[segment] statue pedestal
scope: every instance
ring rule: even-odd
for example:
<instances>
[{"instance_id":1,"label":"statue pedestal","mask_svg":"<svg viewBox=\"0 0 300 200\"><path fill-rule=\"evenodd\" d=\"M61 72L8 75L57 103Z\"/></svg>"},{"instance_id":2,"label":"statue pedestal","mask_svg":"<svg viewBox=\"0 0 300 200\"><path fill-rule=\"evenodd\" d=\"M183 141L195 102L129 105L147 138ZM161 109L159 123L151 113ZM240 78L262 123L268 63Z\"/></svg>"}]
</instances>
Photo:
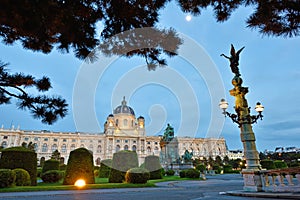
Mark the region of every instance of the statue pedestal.
<instances>
[{"instance_id":1,"label":"statue pedestal","mask_svg":"<svg viewBox=\"0 0 300 200\"><path fill-rule=\"evenodd\" d=\"M244 188L243 186L244 191L255 192L263 191L262 190L262 184L261 177L258 170L249 169L246 169L242 170L242 173L244 181Z\"/></svg>"}]
</instances>

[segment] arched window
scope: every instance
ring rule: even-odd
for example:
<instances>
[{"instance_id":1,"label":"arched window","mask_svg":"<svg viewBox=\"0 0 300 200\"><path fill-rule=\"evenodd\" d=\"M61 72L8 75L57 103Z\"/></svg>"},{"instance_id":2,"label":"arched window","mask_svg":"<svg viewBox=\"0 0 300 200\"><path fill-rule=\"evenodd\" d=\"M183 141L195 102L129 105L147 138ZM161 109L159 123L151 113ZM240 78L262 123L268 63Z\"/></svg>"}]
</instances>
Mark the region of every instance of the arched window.
<instances>
[{"instance_id":1,"label":"arched window","mask_svg":"<svg viewBox=\"0 0 300 200\"><path fill-rule=\"evenodd\" d=\"M118 122L119 122L117 118L116 120L116 126L118 126Z\"/></svg>"},{"instance_id":2,"label":"arched window","mask_svg":"<svg viewBox=\"0 0 300 200\"><path fill-rule=\"evenodd\" d=\"M44 143L42 147L42 152L47 152L48 151L48 147L46 143Z\"/></svg>"},{"instance_id":3,"label":"arched window","mask_svg":"<svg viewBox=\"0 0 300 200\"><path fill-rule=\"evenodd\" d=\"M136 151L136 145L133 145L132 147L132 151Z\"/></svg>"},{"instance_id":4,"label":"arched window","mask_svg":"<svg viewBox=\"0 0 300 200\"><path fill-rule=\"evenodd\" d=\"M72 144L70 148L71 152L72 151L76 148L75 144Z\"/></svg>"},{"instance_id":5,"label":"arched window","mask_svg":"<svg viewBox=\"0 0 300 200\"><path fill-rule=\"evenodd\" d=\"M135 126L134 125L134 121L132 119L131 121L131 127Z\"/></svg>"},{"instance_id":6,"label":"arched window","mask_svg":"<svg viewBox=\"0 0 300 200\"><path fill-rule=\"evenodd\" d=\"M120 145L117 145L116 148L115 152L116 150L116 152L120 151Z\"/></svg>"},{"instance_id":7,"label":"arched window","mask_svg":"<svg viewBox=\"0 0 300 200\"><path fill-rule=\"evenodd\" d=\"M60 159L60 165L64 164L65 159L66 158L62 157Z\"/></svg>"},{"instance_id":8,"label":"arched window","mask_svg":"<svg viewBox=\"0 0 300 200\"><path fill-rule=\"evenodd\" d=\"M1 145L4 149L5 148L7 147L7 142L5 141L3 141Z\"/></svg>"},{"instance_id":9,"label":"arched window","mask_svg":"<svg viewBox=\"0 0 300 200\"><path fill-rule=\"evenodd\" d=\"M93 145L91 143L88 148L89 150L93 152Z\"/></svg>"},{"instance_id":10,"label":"arched window","mask_svg":"<svg viewBox=\"0 0 300 200\"><path fill-rule=\"evenodd\" d=\"M154 149L154 153L157 154L158 154L159 150L160 149L156 146Z\"/></svg>"},{"instance_id":11,"label":"arched window","mask_svg":"<svg viewBox=\"0 0 300 200\"><path fill-rule=\"evenodd\" d=\"M129 120L125 119L123 121L124 126L127 126L128 125L128 121Z\"/></svg>"},{"instance_id":12,"label":"arched window","mask_svg":"<svg viewBox=\"0 0 300 200\"><path fill-rule=\"evenodd\" d=\"M101 145L98 145L97 149L97 153L101 153L102 152L102 148Z\"/></svg>"},{"instance_id":13,"label":"arched window","mask_svg":"<svg viewBox=\"0 0 300 200\"><path fill-rule=\"evenodd\" d=\"M128 150L128 145L125 145L124 148L124 150Z\"/></svg>"},{"instance_id":14,"label":"arched window","mask_svg":"<svg viewBox=\"0 0 300 200\"><path fill-rule=\"evenodd\" d=\"M51 148L51 150L53 153L56 149L57 151L57 145L55 144L53 144Z\"/></svg>"},{"instance_id":15,"label":"arched window","mask_svg":"<svg viewBox=\"0 0 300 200\"><path fill-rule=\"evenodd\" d=\"M147 149L147 153L150 154L151 152L151 147L148 146Z\"/></svg>"},{"instance_id":16,"label":"arched window","mask_svg":"<svg viewBox=\"0 0 300 200\"><path fill-rule=\"evenodd\" d=\"M38 151L38 147L37 143L34 143L34 151L38 152L36 151Z\"/></svg>"},{"instance_id":17,"label":"arched window","mask_svg":"<svg viewBox=\"0 0 300 200\"><path fill-rule=\"evenodd\" d=\"M66 144L63 144L61 147L61 151L62 153L66 153L67 152L67 148Z\"/></svg>"}]
</instances>

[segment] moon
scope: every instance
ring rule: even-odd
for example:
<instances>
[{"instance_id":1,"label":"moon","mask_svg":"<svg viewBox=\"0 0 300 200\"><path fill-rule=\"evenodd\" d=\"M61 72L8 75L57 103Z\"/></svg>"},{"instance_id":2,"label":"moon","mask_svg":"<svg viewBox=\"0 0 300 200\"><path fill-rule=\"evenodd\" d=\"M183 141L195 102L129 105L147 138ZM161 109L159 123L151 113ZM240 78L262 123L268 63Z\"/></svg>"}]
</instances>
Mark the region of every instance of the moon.
<instances>
[{"instance_id":1,"label":"moon","mask_svg":"<svg viewBox=\"0 0 300 200\"><path fill-rule=\"evenodd\" d=\"M191 15L188 15L185 17L186 21L189 21L187 22L191 21L192 18Z\"/></svg>"}]
</instances>

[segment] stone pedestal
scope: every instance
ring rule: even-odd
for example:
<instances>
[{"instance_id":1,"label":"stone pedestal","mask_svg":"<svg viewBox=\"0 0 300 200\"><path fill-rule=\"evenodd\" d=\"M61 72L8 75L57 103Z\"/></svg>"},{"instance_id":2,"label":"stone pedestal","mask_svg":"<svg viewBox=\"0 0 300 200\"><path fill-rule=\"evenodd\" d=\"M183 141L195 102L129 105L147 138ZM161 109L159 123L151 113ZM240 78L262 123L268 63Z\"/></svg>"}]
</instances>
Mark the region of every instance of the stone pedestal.
<instances>
[{"instance_id":1,"label":"stone pedestal","mask_svg":"<svg viewBox=\"0 0 300 200\"><path fill-rule=\"evenodd\" d=\"M255 170L248 169L244 169L243 171L242 169L242 173L244 181L244 188L243 186L244 191L246 191L257 192L262 191L262 182L261 177L259 173L259 171Z\"/></svg>"}]
</instances>

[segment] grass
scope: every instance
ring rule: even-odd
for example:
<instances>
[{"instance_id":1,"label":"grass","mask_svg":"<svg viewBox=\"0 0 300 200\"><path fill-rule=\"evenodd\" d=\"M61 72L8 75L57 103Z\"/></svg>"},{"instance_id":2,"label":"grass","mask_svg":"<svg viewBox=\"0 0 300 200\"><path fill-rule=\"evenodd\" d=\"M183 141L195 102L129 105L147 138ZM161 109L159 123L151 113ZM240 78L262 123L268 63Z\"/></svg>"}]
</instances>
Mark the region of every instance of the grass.
<instances>
[{"instance_id":1,"label":"grass","mask_svg":"<svg viewBox=\"0 0 300 200\"><path fill-rule=\"evenodd\" d=\"M62 181L61 181L57 183L38 183L37 186L17 186L6 188L0 188L0 193L3 192L20 192L41 191L47 191L68 190L72 190L93 189L102 189L123 188L134 188L151 187L155 187L155 183L161 182L172 181L192 180L196 179L183 178L181 178L177 176L166 176L162 178L164 179L149 180L146 184L140 184L118 183L108 183L108 178L95 178L95 184L89 184L81 188L77 188L76 186L70 185L62 185ZM200 180L201 179L197 179L196 180Z\"/></svg>"}]
</instances>

